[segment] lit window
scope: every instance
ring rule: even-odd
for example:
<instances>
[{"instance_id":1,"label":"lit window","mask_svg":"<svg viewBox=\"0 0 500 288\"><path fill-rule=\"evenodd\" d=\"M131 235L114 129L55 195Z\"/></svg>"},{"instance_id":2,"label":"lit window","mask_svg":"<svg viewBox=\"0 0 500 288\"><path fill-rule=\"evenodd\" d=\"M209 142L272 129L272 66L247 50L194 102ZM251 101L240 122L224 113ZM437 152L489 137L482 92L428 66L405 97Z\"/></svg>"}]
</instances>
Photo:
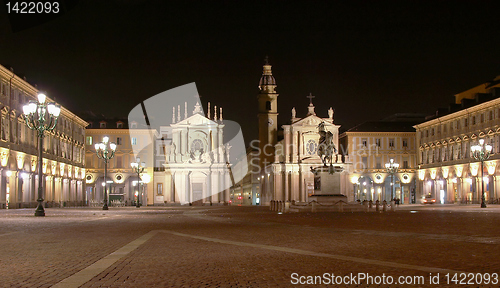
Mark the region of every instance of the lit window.
<instances>
[{"instance_id":1,"label":"lit window","mask_svg":"<svg viewBox=\"0 0 500 288\"><path fill-rule=\"evenodd\" d=\"M121 137L117 137L116 142L117 145L122 145L122 138Z\"/></svg>"},{"instance_id":2,"label":"lit window","mask_svg":"<svg viewBox=\"0 0 500 288\"><path fill-rule=\"evenodd\" d=\"M132 136L131 141L132 145L137 145L137 138L133 137Z\"/></svg>"},{"instance_id":3,"label":"lit window","mask_svg":"<svg viewBox=\"0 0 500 288\"><path fill-rule=\"evenodd\" d=\"M93 141L92 136L86 136L86 145L92 145L93 143Z\"/></svg>"},{"instance_id":4,"label":"lit window","mask_svg":"<svg viewBox=\"0 0 500 288\"><path fill-rule=\"evenodd\" d=\"M362 139L362 143L363 147L367 147L367 139Z\"/></svg>"}]
</instances>

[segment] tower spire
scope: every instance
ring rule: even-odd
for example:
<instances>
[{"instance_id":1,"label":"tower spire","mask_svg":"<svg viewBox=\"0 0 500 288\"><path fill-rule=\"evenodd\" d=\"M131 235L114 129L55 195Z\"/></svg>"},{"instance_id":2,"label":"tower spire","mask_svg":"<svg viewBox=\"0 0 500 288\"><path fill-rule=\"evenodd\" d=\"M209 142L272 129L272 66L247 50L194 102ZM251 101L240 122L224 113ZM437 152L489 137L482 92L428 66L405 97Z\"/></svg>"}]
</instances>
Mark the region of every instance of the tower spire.
<instances>
[{"instance_id":1,"label":"tower spire","mask_svg":"<svg viewBox=\"0 0 500 288\"><path fill-rule=\"evenodd\" d=\"M259 82L259 90L263 93L276 93L275 89L277 85L276 86L276 81L272 74L272 67L269 63L268 57L266 56L264 61L265 63L263 66L263 72Z\"/></svg>"}]
</instances>

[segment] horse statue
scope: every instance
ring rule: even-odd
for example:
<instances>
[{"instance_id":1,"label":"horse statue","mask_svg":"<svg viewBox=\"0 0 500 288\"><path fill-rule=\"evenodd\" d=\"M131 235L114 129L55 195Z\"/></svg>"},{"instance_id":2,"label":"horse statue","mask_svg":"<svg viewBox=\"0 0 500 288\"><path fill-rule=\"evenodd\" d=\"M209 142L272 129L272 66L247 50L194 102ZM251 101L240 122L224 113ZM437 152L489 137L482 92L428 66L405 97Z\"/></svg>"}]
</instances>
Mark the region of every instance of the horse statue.
<instances>
[{"instance_id":1,"label":"horse statue","mask_svg":"<svg viewBox=\"0 0 500 288\"><path fill-rule=\"evenodd\" d=\"M325 167L326 165L327 167L327 161L332 167L332 161L333 155L337 153L337 150L333 142L333 133L325 129L325 122L321 122L318 126L318 131L320 135L319 143L318 148L318 155L321 159Z\"/></svg>"}]
</instances>

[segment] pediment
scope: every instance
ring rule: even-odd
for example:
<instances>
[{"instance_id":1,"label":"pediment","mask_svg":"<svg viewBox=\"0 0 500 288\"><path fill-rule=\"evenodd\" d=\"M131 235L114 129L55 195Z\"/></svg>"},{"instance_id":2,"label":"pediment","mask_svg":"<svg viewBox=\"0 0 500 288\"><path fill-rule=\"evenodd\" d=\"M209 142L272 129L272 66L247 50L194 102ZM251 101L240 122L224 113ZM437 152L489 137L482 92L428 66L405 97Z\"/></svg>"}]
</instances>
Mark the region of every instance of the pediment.
<instances>
[{"instance_id":1,"label":"pediment","mask_svg":"<svg viewBox=\"0 0 500 288\"><path fill-rule=\"evenodd\" d=\"M183 126L194 126L211 125L215 125L219 124L211 120L200 114L195 114L181 121L171 125L172 127Z\"/></svg>"},{"instance_id":2,"label":"pediment","mask_svg":"<svg viewBox=\"0 0 500 288\"><path fill-rule=\"evenodd\" d=\"M312 126L316 127L322 122L324 122L326 127L333 127L334 125L315 115L310 115L292 124L292 126Z\"/></svg>"}]
</instances>

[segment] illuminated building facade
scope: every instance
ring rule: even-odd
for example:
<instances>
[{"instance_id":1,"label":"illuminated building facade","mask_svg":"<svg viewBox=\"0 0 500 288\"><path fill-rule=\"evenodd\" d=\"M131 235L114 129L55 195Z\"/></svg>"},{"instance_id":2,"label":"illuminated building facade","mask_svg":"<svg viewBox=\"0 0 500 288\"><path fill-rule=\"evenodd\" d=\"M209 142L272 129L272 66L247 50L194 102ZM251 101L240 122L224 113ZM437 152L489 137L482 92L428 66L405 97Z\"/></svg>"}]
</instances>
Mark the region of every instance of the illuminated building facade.
<instances>
[{"instance_id":1,"label":"illuminated building facade","mask_svg":"<svg viewBox=\"0 0 500 288\"><path fill-rule=\"evenodd\" d=\"M104 194L104 163L102 159L98 159L94 145L103 141L103 137L109 137L109 142L116 143L116 150L113 158L109 160L107 171L107 178L109 198L108 206L119 205L123 205L130 206L135 204L137 194L140 195L140 201L141 205L153 205L154 198L153 185L149 184L153 180L153 146L148 146L147 149L139 153L140 162L146 163L146 167L141 175L141 180L139 183L138 175L132 170L131 163L138 161L134 155L133 145L141 145L149 140L151 135L150 130L144 127L138 127L138 123L130 123L130 129L134 129L133 137L131 138L127 120L89 119L89 126L86 130L85 144L86 148L86 167L87 169L85 177L87 187L86 194L90 206L102 206Z\"/></svg>"},{"instance_id":2,"label":"illuminated building facade","mask_svg":"<svg viewBox=\"0 0 500 288\"><path fill-rule=\"evenodd\" d=\"M323 122L326 130L333 134L333 143L337 150L333 155L333 164L345 169L341 174L341 194L348 194L348 165L342 162L342 158L339 152L338 137L339 125L335 125L333 115L333 108L323 111L329 116L325 118L317 117L312 100L315 96L309 95L308 114L303 118L297 117L295 108L292 108L290 122L286 125L282 125L282 131L277 131L277 106L276 81L272 75L271 66L267 61L263 67L263 73L259 83L259 93L258 97L259 107L259 145L252 146L252 153L256 153L260 161L260 171L251 168L253 175L250 180L251 186L245 185L252 189L252 194L260 194L262 204L268 204L271 200L307 202L310 195L314 194L314 175L311 171L311 167L315 168L324 165L318 154L319 137L318 125ZM283 138L278 141L278 134L282 133ZM256 181L259 189L254 189ZM250 159L250 163L256 163Z\"/></svg>"},{"instance_id":3,"label":"illuminated building facade","mask_svg":"<svg viewBox=\"0 0 500 288\"><path fill-rule=\"evenodd\" d=\"M498 188L500 175L498 169L500 154L500 77L455 95L455 101L447 110L439 109L435 115L423 123L415 125L418 150L418 178L417 193L421 198L429 195L438 202L445 203L479 203L481 199L481 179L480 162L472 157L471 147L478 143L480 139L484 139L485 143L493 146L493 153L489 159L484 162L484 175L483 179L486 192L486 199L488 203L498 202L499 197Z\"/></svg>"},{"instance_id":4,"label":"illuminated building facade","mask_svg":"<svg viewBox=\"0 0 500 288\"><path fill-rule=\"evenodd\" d=\"M361 201L368 200L391 201L391 197L399 199L402 204L416 203L416 189L415 185L417 161L416 156L415 132L413 125L423 119L423 115L407 114L397 114L381 121L366 122L352 128L340 135L340 142L344 155L348 155L349 160L353 163L352 172L349 177L353 199L349 197L349 201L357 200ZM391 159L400 166L391 174L386 168L386 164L390 163Z\"/></svg>"},{"instance_id":5,"label":"illuminated building facade","mask_svg":"<svg viewBox=\"0 0 500 288\"><path fill-rule=\"evenodd\" d=\"M21 208L36 207L37 203L38 179L37 167L38 157L38 143L37 132L28 128L22 115L22 107L30 101L36 101L39 91L22 78L0 65L0 175L0 207L5 208ZM84 159L84 143L85 127L89 124L62 106L61 111L55 130L45 133L43 149L44 199L44 206L49 207L78 206L86 205L84 174L85 176ZM55 102L49 96L45 102Z\"/></svg>"}]
</instances>

